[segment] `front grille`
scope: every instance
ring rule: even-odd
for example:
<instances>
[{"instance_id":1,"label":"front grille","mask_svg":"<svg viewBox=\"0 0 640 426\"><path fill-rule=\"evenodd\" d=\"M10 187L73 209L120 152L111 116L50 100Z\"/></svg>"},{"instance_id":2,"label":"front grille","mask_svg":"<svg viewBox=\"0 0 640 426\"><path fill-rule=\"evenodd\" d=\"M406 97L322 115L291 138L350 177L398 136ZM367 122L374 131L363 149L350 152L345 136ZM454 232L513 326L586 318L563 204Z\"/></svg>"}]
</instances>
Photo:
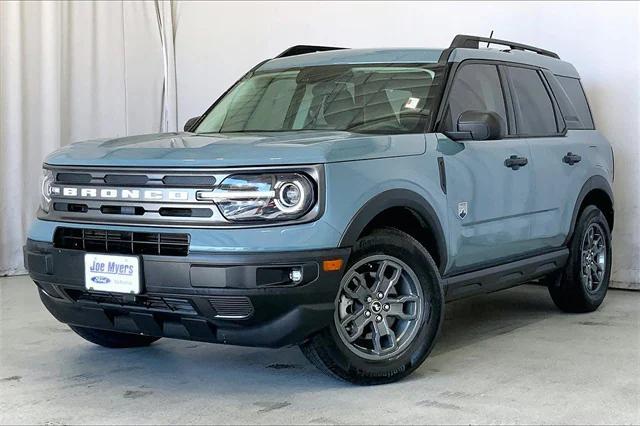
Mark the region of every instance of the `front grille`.
<instances>
[{"instance_id":1,"label":"front grille","mask_svg":"<svg viewBox=\"0 0 640 426\"><path fill-rule=\"evenodd\" d=\"M86 223L102 223L136 225L205 226L228 224L212 201L199 199L197 195L199 191L211 191L231 172L201 169L145 170L132 168L107 170L100 168L77 169L69 168L52 169L54 180L51 185L52 206L45 216L49 219L63 222Z\"/></svg>"},{"instance_id":2,"label":"front grille","mask_svg":"<svg viewBox=\"0 0 640 426\"><path fill-rule=\"evenodd\" d=\"M143 186L156 187L166 186L173 187L213 187L217 180L215 175L206 173L194 175L192 174L179 175L158 173L144 174L130 174L109 172L105 174L97 171L92 173L78 172L58 172L56 175L56 182L66 184L86 184L124 186L145 187Z\"/></svg>"},{"instance_id":3,"label":"front grille","mask_svg":"<svg viewBox=\"0 0 640 426\"><path fill-rule=\"evenodd\" d=\"M103 306L122 307L135 307L154 311L187 315L197 315L197 312L189 300L177 298L153 296L138 296L109 293L91 293L79 290L67 289L65 292L71 299L77 302L91 303Z\"/></svg>"},{"instance_id":4,"label":"front grille","mask_svg":"<svg viewBox=\"0 0 640 426\"><path fill-rule=\"evenodd\" d=\"M220 318L235 319L243 319L248 318L253 314L254 310L253 306L249 298L242 296L217 296L209 298L209 302L216 312L216 317Z\"/></svg>"},{"instance_id":5,"label":"front grille","mask_svg":"<svg viewBox=\"0 0 640 426\"><path fill-rule=\"evenodd\" d=\"M54 247L64 249L80 250L88 252L145 255L183 256L187 256L189 251L189 235L180 233L165 233L137 232L90 229L58 227L54 236Z\"/></svg>"}]
</instances>

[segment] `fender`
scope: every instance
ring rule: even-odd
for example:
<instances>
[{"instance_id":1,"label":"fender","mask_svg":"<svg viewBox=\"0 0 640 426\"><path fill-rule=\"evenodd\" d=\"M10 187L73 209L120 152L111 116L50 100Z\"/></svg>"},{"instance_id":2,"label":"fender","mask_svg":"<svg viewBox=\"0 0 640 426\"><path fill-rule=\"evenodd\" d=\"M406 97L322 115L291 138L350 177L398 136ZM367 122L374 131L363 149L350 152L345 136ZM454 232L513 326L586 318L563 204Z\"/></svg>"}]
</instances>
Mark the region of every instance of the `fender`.
<instances>
[{"instance_id":1,"label":"fender","mask_svg":"<svg viewBox=\"0 0 640 426\"><path fill-rule=\"evenodd\" d=\"M579 194L573 211L570 228L564 243L565 246L567 246L574 232L581 206L588 193L596 189L601 190L607 194L610 199L613 207L614 199L613 192L609 183L603 176L597 175L588 179L583 186Z\"/></svg>"},{"instance_id":2,"label":"fender","mask_svg":"<svg viewBox=\"0 0 640 426\"><path fill-rule=\"evenodd\" d=\"M396 207L402 207L410 209L416 213L427 225L434 235L440 257L440 273L442 274L447 264L448 259L445 235L439 219L433 207L420 195L410 190L404 189L393 189L380 193L368 201L362 206L351 220L342 236L339 247L352 247L367 225L379 214L386 210Z\"/></svg>"}]
</instances>

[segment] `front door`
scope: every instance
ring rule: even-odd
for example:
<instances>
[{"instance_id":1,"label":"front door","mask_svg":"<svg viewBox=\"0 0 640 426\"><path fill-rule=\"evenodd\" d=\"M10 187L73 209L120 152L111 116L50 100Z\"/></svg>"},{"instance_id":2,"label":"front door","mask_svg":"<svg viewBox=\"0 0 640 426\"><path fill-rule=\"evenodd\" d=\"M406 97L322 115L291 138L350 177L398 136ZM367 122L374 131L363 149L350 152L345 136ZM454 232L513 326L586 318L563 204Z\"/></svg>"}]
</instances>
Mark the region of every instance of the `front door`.
<instances>
[{"instance_id":1,"label":"front door","mask_svg":"<svg viewBox=\"0 0 640 426\"><path fill-rule=\"evenodd\" d=\"M447 200L448 206L450 239L455 260L451 272L466 270L501 262L525 253L532 251L531 231L533 202L533 195L531 189L533 182L532 168L529 164L522 166L515 165L508 167L504 162L514 158L527 160L531 158L529 146L525 141L510 139L491 141L466 141L462 143L452 141L445 136L439 140L439 146L444 159L447 178Z\"/></svg>"},{"instance_id":2,"label":"front door","mask_svg":"<svg viewBox=\"0 0 640 426\"><path fill-rule=\"evenodd\" d=\"M506 138L499 140L454 142L443 134L439 134L438 149L445 167L450 236L452 257L455 261L450 267L450 275L508 261L535 250L531 237L532 216L535 216L532 191L533 177L530 149L526 139ZM497 113L502 119L507 134L513 125L513 121L507 111L510 107L502 90L502 78L498 71L498 66L484 63L461 64L454 78L448 98L441 128L445 131L455 129L457 119L462 112L471 110Z\"/></svg>"}]
</instances>

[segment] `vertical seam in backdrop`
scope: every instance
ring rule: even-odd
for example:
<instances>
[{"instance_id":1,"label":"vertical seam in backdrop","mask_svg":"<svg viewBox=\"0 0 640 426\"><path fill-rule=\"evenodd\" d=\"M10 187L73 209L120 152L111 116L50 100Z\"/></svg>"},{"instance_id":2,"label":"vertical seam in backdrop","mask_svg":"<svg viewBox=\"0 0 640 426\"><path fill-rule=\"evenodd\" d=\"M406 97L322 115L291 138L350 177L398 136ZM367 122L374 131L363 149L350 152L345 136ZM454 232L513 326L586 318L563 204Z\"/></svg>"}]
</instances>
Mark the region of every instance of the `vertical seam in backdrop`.
<instances>
[{"instance_id":1,"label":"vertical seam in backdrop","mask_svg":"<svg viewBox=\"0 0 640 426\"><path fill-rule=\"evenodd\" d=\"M123 55L123 71L124 93L124 100L125 122L125 135L128 136L129 134L128 111L128 99L127 76L127 60L126 49L125 26L125 21L124 0L121 0L121 8L122 20L121 18L122 26L122 33Z\"/></svg>"}]
</instances>

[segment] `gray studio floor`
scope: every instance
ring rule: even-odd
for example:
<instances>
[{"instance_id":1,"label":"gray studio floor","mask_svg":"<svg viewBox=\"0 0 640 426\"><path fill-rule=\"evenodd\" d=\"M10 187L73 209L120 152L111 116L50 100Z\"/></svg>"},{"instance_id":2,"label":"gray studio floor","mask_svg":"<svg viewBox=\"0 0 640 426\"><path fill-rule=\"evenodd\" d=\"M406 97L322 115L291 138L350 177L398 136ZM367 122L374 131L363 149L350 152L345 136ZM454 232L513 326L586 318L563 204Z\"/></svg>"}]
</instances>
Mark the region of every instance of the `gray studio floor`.
<instances>
[{"instance_id":1,"label":"gray studio floor","mask_svg":"<svg viewBox=\"0 0 640 426\"><path fill-rule=\"evenodd\" d=\"M42 308L34 288L26 277L0 278L0 423L66 424L71 423L177 423L288 423L309 424L352 423L363 424L402 423L640 423L640 292L611 291L601 309L594 314L568 315L557 312L543 287L530 285L449 305L443 332L432 356L412 377L400 383L378 387L353 387L324 376L307 363L296 347L274 350L231 347L163 339L150 348L114 351L100 348L85 342L56 321Z\"/></svg>"}]
</instances>

